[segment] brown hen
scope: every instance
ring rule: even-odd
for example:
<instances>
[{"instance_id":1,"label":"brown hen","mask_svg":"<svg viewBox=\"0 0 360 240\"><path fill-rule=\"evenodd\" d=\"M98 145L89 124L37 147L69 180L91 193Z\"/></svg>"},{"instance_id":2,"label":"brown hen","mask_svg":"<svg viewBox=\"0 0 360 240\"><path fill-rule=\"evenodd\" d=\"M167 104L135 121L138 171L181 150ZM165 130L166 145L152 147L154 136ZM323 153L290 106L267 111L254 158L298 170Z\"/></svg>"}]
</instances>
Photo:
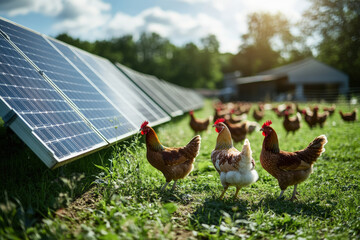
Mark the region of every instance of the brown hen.
<instances>
[{"instance_id":1,"label":"brown hen","mask_svg":"<svg viewBox=\"0 0 360 240\"><path fill-rule=\"evenodd\" d=\"M269 126L273 123L270 121L266 121L263 125L261 129L260 129L265 137L263 143L260 158L260 162L263 168L278 180L281 191L279 198L281 198L288 186L294 185L294 189L291 200L297 199L296 198L297 191L296 190L298 184L306 180L313 171L313 165L317 159L325 150L324 146L327 142L326 136L324 135L317 137L303 150L292 152L288 152L280 150L277 135L274 129Z\"/></svg>"},{"instance_id":2,"label":"brown hen","mask_svg":"<svg viewBox=\"0 0 360 240\"><path fill-rule=\"evenodd\" d=\"M196 134L201 132L207 130L208 127L210 122L210 118L204 119L196 119L194 115L193 111L191 111L189 112L190 116L190 126L195 133Z\"/></svg>"},{"instance_id":3,"label":"brown hen","mask_svg":"<svg viewBox=\"0 0 360 240\"><path fill-rule=\"evenodd\" d=\"M195 158L198 154L200 149L201 137L198 135L193 138L185 147L171 148L173 147L166 147L161 144L154 129L149 126L146 120L141 126L140 130L142 135L146 134L147 159L150 164L157 169L162 172L166 180L166 182L161 189L163 191L170 182L170 181L175 180L172 189L175 189L177 180L186 177L193 169L193 165Z\"/></svg>"}]
</instances>

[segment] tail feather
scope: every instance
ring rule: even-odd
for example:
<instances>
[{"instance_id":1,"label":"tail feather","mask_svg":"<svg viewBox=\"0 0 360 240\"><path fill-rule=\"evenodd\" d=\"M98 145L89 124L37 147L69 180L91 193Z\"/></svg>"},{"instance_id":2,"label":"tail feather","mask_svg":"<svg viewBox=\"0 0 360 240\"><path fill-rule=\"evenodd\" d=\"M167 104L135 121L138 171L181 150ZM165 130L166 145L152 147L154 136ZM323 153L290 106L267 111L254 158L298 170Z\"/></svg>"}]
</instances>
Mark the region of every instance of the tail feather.
<instances>
[{"instance_id":1,"label":"tail feather","mask_svg":"<svg viewBox=\"0 0 360 240\"><path fill-rule=\"evenodd\" d=\"M243 155L250 156L252 155L252 151L250 145L250 143L248 139L245 139L243 147L242 152L241 152Z\"/></svg>"},{"instance_id":2,"label":"tail feather","mask_svg":"<svg viewBox=\"0 0 360 240\"><path fill-rule=\"evenodd\" d=\"M187 152L187 155L192 158L194 158L198 155L200 148L201 139L200 135L197 135L184 147L184 151Z\"/></svg>"},{"instance_id":3,"label":"tail feather","mask_svg":"<svg viewBox=\"0 0 360 240\"><path fill-rule=\"evenodd\" d=\"M308 147L301 151L300 150L300 154L304 157L303 158L306 162L311 164L316 161L319 156L325 151L324 145L328 142L327 138L325 135L321 135L317 137L308 145Z\"/></svg>"}]
</instances>

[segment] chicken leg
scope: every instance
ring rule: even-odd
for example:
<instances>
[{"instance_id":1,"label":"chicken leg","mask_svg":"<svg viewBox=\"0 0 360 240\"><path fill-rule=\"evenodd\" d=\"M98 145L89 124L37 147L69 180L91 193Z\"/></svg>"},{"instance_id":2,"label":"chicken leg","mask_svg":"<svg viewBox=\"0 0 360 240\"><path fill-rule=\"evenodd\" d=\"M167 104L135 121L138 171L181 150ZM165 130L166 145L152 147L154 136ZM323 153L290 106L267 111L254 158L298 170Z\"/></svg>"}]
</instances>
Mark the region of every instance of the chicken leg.
<instances>
[{"instance_id":1,"label":"chicken leg","mask_svg":"<svg viewBox=\"0 0 360 240\"><path fill-rule=\"evenodd\" d=\"M280 196L277 198L277 200L281 199L285 190L281 190Z\"/></svg>"},{"instance_id":2,"label":"chicken leg","mask_svg":"<svg viewBox=\"0 0 360 240\"><path fill-rule=\"evenodd\" d=\"M298 194L297 190L296 192L297 184L295 184L294 186L293 195L292 193L292 198L290 199L291 201L296 200L297 200L296 194Z\"/></svg>"},{"instance_id":3,"label":"chicken leg","mask_svg":"<svg viewBox=\"0 0 360 240\"><path fill-rule=\"evenodd\" d=\"M176 184L177 180L175 180L173 186L172 185L172 189L173 191L176 187Z\"/></svg>"},{"instance_id":4,"label":"chicken leg","mask_svg":"<svg viewBox=\"0 0 360 240\"><path fill-rule=\"evenodd\" d=\"M169 183L170 182L167 182L163 185L165 186L162 186L161 191L163 191Z\"/></svg>"},{"instance_id":5,"label":"chicken leg","mask_svg":"<svg viewBox=\"0 0 360 240\"><path fill-rule=\"evenodd\" d=\"M222 194L221 194L219 199L221 200L224 196L224 195L228 188L228 186L225 186L223 191Z\"/></svg>"},{"instance_id":6,"label":"chicken leg","mask_svg":"<svg viewBox=\"0 0 360 240\"><path fill-rule=\"evenodd\" d=\"M241 188L242 187L236 187L236 192L233 198L234 201L237 197L238 193Z\"/></svg>"}]
</instances>

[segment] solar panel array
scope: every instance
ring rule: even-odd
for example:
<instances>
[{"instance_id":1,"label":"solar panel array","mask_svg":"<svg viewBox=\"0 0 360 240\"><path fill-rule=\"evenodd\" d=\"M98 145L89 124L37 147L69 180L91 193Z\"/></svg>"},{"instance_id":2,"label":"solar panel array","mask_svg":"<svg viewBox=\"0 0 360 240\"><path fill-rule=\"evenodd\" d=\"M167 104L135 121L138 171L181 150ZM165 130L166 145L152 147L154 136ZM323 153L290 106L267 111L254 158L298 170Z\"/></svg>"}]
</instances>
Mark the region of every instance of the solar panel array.
<instances>
[{"instance_id":1,"label":"solar panel array","mask_svg":"<svg viewBox=\"0 0 360 240\"><path fill-rule=\"evenodd\" d=\"M127 68L126 72L120 70L107 60L71 46L0 18L0 115L4 121L39 157L48 167L53 168L115 143L136 133L140 125L144 120L148 120L152 126L171 120L170 116L176 116L191 109L188 104L193 104L194 109L202 106L203 100L194 92L159 80L155 77L139 73ZM140 86L153 86L148 89ZM197 101L196 106L192 100Z\"/></svg>"},{"instance_id":2,"label":"solar panel array","mask_svg":"<svg viewBox=\"0 0 360 240\"><path fill-rule=\"evenodd\" d=\"M127 67L119 63L116 63L116 66L134 82L141 89L148 94L148 96L158 103L170 116L175 117L181 115L185 112L201 108L203 105L203 100L200 95L195 92L194 90L188 89L160 80L154 76L141 73Z\"/></svg>"}]
</instances>

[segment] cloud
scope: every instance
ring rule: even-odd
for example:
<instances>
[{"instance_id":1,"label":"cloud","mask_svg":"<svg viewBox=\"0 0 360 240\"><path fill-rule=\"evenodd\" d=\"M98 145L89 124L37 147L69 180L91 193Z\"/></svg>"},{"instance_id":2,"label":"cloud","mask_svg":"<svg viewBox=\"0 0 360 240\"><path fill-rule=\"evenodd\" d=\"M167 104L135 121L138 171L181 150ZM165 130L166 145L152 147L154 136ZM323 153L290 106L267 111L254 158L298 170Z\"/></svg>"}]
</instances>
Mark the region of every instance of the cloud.
<instances>
[{"instance_id":1,"label":"cloud","mask_svg":"<svg viewBox=\"0 0 360 240\"><path fill-rule=\"evenodd\" d=\"M105 26L111 17L109 12L111 7L110 4L105 3L100 0L63 0L63 10L56 16L59 20L53 27L56 31L61 32L66 32L73 36L82 37L86 36L86 39L90 40L94 40L102 37L103 33L101 32L101 28Z\"/></svg>"},{"instance_id":2,"label":"cloud","mask_svg":"<svg viewBox=\"0 0 360 240\"><path fill-rule=\"evenodd\" d=\"M43 15L52 17L58 21L51 27L57 32L66 32L75 36L83 36L87 35L88 39L94 40L102 35L98 29L105 25L111 17L109 12L111 8L110 4L105 3L101 0L23 0L2 0L0 3L0 8L2 12L6 12L10 16L25 15L31 13L38 13Z\"/></svg>"},{"instance_id":3,"label":"cloud","mask_svg":"<svg viewBox=\"0 0 360 240\"><path fill-rule=\"evenodd\" d=\"M62 10L63 7L62 0L54 0L50 1L44 0L3 0L1 1L0 2L0 8L2 12L5 12L10 16L25 15L32 12L39 13L50 16L59 14Z\"/></svg>"},{"instance_id":4,"label":"cloud","mask_svg":"<svg viewBox=\"0 0 360 240\"><path fill-rule=\"evenodd\" d=\"M51 17L57 22L52 27L52 32L57 33L66 32L75 37L79 37L85 40L95 40L121 36L125 34L131 34L136 38L143 32L157 32L162 36L168 38L173 43L177 45L182 45L188 42L199 43L199 40L209 34L215 34L220 43L221 51L228 51L236 53L239 46L241 34L247 33L247 26L246 17L249 13L261 11L265 11L273 13L280 11L284 13L289 19L298 20L300 17L299 9L304 9L304 1L300 0L275 0L271 1L265 0L177 0L176 3L179 6L187 5L192 10L188 12L182 12L175 10L166 10L158 6L145 9L133 15L130 15L121 11L115 12L111 10L111 5L103 0L0 0L0 12L5 12L6 15L11 16L23 15L31 13L37 13Z\"/></svg>"},{"instance_id":5,"label":"cloud","mask_svg":"<svg viewBox=\"0 0 360 240\"><path fill-rule=\"evenodd\" d=\"M162 36L171 39L172 42L176 44L182 44L186 42L194 42L194 38L198 40L210 34L222 34L224 27L221 22L214 18L202 13L200 13L194 16L183 14L173 11L166 11L158 7L154 7L145 10L134 16L132 16L119 12L112 19L109 23L108 33L117 34L117 35L130 34L137 36L143 32L157 32Z\"/></svg>"}]
</instances>

